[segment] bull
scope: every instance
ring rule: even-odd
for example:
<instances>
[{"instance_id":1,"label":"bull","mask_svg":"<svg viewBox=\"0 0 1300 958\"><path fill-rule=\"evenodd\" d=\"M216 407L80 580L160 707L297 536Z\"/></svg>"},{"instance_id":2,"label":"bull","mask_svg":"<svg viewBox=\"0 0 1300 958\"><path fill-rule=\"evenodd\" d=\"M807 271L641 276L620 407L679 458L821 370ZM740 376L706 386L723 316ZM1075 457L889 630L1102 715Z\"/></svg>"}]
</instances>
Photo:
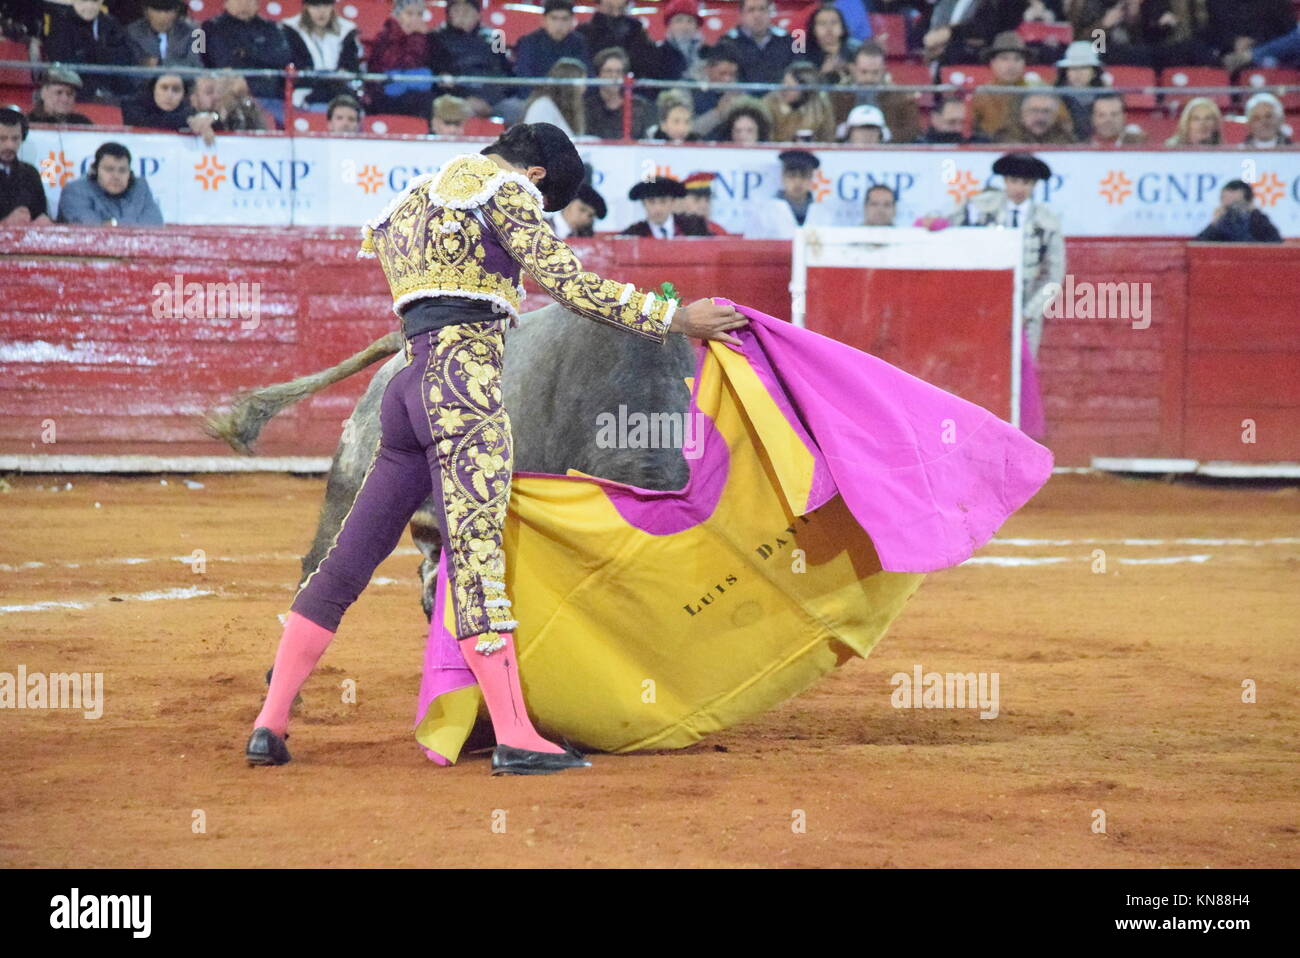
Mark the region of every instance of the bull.
<instances>
[{"instance_id":1,"label":"bull","mask_svg":"<svg viewBox=\"0 0 1300 958\"><path fill-rule=\"evenodd\" d=\"M652 490L679 490L688 480L688 467L681 450L672 448L608 448L597 444L598 416L625 406L628 413L685 415L690 405L686 379L694 374L695 356L691 342L683 334L671 333L663 345L572 313L557 303L522 315L518 327L506 331L502 388L514 440L515 471L563 475L569 469ZM355 497L380 438L380 402L391 377L405 364L402 335L394 331L336 366L286 383L265 387L237 399L228 411L209 410L204 431L247 454L267 421L284 408L387 357L352 410L333 457L313 542L302 559L300 584L320 565ZM419 567L424 615L432 616L441 534L431 500L415 512L409 528L422 556Z\"/></svg>"}]
</instances>

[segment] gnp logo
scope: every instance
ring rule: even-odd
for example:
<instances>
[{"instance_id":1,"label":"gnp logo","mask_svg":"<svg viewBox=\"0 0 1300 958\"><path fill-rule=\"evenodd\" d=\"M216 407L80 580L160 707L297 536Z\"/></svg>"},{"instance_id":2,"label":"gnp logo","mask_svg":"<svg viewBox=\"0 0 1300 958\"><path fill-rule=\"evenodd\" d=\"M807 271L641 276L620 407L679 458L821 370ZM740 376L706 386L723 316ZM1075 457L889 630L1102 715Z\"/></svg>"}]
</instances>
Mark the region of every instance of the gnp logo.
<instances>
[{"instance_id":1,"label":"gnp logo","mask_svg":"<svg viewBox=\"0 0 1300 958\"><path fill-rule=\"evenodd\" d=\"M959 170L944 171L947 175L944 178L947 185L945 192L953 199L954 203L959 205L981 191L981 184L972 171L963 169Z\"/></svg>"},{"instance_id":2,"label":"gnp logo","mask_svg":"<svg viewBox=\"0 0 1300 958\"><path fill-rule=\"evenodd\" d=\"M310 207L312 198L310 191L301 188L311 173L313 163L305 160L239 158L232 163L223 163L216 154L205 154L194 166L194 178L205 192L228 194L232 208L259 209L298 207Z\"/></svg>"},{"instance_id":3,"label":"gnp logo","mask_svg":"<svg viewBox=\"0 0 1300 958\"><path fill-rule=\"evenodd\" d=\"M40 161L41 177L48 186L61 188L75 177L74 166L62 151L56 152L52 150Z\"/></svg>"},{"instance_id":4,"label":"gnp logo","mask_svg":"<svg viewBox=\"0 0 1300 958\"><path fill-rule=\"evenodd\" d=\"M1252 184L1255 199L1262 207L1271 208L1277 204L1286 193L1286 186L1276 172L1269 171L1262 174ZM1300 201L1300 194L1296 197Z\"/></svg>"}]
</instances>

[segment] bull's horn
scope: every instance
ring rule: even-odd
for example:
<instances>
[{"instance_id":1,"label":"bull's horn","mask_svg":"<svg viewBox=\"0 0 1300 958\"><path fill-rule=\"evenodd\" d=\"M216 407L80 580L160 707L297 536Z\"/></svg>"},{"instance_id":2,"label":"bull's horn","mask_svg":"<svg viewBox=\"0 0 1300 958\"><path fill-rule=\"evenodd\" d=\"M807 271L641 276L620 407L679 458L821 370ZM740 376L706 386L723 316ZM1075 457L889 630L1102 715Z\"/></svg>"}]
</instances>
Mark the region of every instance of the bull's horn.
<instances>
[{"instance_id":1,"label":"bull's horn","mask_svg":"<svg viewBox=\"0 0 1300 958\"><path fill-rule=\"evenodd\" d=\"M286 407L358 372L377 361L392 355L403 348L403 335L394 331L377 340L362 350L330 368L283 383L271 385L237 396L232 400L228 412L214 406L203 415L202 430L212 438L223 440L237 451L247 455L252 455L252 445L267 422Z\"/></svg>"}]
</instances>

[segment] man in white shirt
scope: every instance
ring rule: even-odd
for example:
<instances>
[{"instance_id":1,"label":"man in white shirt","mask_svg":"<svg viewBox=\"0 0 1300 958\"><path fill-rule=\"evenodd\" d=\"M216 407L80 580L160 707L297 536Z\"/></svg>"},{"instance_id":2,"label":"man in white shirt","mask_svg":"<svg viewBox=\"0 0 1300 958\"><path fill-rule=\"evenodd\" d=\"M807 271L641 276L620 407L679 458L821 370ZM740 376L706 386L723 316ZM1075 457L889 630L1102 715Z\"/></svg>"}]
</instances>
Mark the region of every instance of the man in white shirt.
<instances>
[{"instance_id":1,"label":"man in white shirt","mask_svg":"<svg viewBox=\"0 0 1300 958\"><path fill-rule=\"evenodd\" d=\"M782 166L782 190L772 198L756 200L744 229L745 238L774 239L793 239L796 229L806 226L833 226L833 214L827 205L818 202L813 189L815 171L820 165L819 159L809 151L796 149L782 152L777 156Z\"/></svg>"}]
</instances>

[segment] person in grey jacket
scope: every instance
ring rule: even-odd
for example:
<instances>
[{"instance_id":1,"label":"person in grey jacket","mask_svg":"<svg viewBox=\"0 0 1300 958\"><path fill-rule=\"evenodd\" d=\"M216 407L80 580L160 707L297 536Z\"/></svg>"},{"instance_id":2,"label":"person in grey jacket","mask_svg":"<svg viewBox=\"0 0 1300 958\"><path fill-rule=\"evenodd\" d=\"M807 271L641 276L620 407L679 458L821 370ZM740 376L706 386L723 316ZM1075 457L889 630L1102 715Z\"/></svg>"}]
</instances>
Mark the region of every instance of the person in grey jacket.
<instances>
[{"instance_id":1,"label":"person in grey jacket","mask_svg":"<svg viewBox=\"0 0 1300 958\"><path fill-rule=\"evenodd\" d=\"M59 202L57 222L87 225L163 225L163 217L146 181L135 176L130 170L131 156L126 146L113 142L105 142L96 151L89 175L69 183L64 187Z\"/></svg>"},{"instance_id":2,"label":"person in grey jacket","mask_svg":"<svg viewBox=\"0 0 1300 958\"><path fill-rule=\"evenodd\" d=\"M195 50L196 24L184 16L185 5L181 0L144 0L142 16L126 26L126 37L136 64L148 66L184 66L202 68L204 64L200 53Z\"/></svg>"}]
</instances>

